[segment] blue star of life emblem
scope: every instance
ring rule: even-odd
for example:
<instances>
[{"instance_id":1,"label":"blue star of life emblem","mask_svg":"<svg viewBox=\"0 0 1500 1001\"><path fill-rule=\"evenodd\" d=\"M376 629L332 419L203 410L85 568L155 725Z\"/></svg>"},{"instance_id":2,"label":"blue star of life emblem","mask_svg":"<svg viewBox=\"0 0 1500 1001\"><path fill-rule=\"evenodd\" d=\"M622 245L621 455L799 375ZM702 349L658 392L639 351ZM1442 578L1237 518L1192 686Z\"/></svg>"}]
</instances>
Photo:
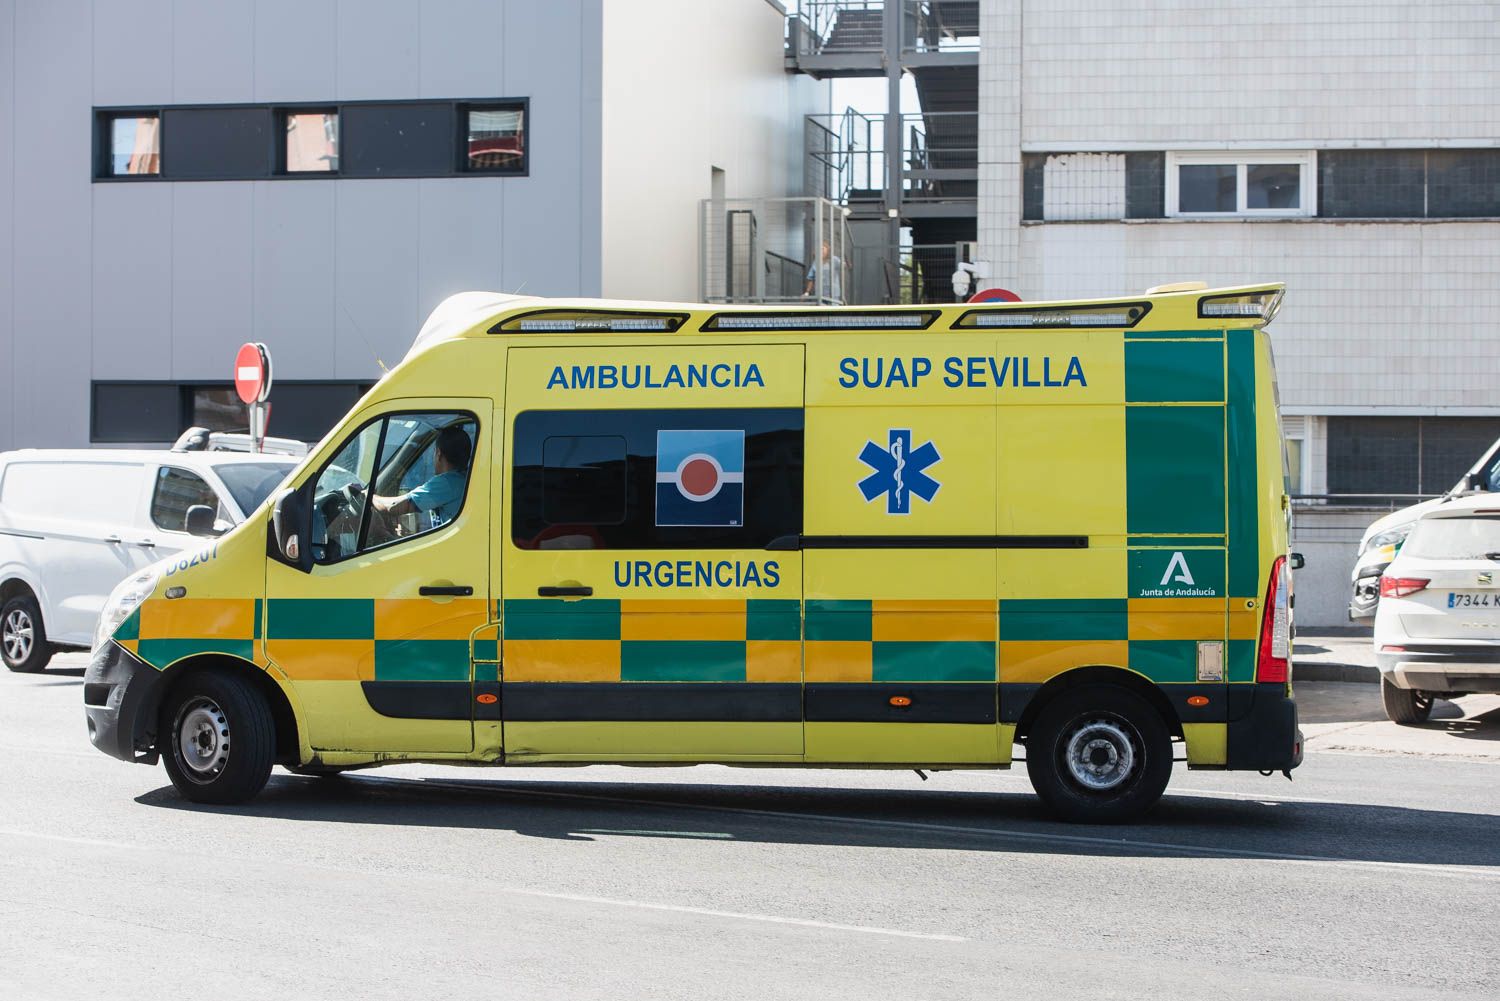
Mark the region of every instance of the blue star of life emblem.
<instances>
[{"instance_id":1,"label":"blue star of life emblem","mask_svg":"<svg viewBox=\"0 0 1500 1001\"><path fill-rule=\"evenodd\" d=\"M887 495L887 514L910 514L912 493L930 504L941 484L922 471L942 459L931 440L913 450L911 429L890 429L888 448L884 448L869 440L859 455L859 460L876 471L858 482L859 489L868 503L883 493Z\"/></svg>"}]
</instances>

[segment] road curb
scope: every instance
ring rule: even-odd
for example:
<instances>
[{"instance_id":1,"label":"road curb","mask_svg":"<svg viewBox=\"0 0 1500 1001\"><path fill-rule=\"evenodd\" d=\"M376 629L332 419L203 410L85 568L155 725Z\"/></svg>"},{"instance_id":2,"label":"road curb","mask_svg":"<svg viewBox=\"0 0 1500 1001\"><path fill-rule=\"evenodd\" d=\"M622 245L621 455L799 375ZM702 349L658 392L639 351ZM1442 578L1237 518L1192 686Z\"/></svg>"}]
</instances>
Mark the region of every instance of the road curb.
<instances>
[{"instance_id":1,"label":"road curb","mask_svg":"<svg viewBox=\"0 0 1500 1001\"><path fill-rule=\"evenodd\" d=\"M1376 684L1380 678L1379 670L1373 666L1350 664L1328 663L1304 663L1293 661L1293 681L1328 681Z\"/></svg>"}]
</instances>

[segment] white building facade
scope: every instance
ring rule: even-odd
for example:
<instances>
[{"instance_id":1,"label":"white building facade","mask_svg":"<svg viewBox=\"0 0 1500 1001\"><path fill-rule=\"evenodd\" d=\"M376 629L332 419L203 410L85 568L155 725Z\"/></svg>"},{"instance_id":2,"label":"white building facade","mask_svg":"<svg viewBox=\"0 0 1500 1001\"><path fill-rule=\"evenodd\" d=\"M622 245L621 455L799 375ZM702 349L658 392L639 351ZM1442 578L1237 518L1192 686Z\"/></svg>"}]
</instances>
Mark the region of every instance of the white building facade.
<instances>
[{"instance_id":1,"label":"white building facade","mask_svg":"<svg viewBox=\"0 0 1500 1001\"><path fill-rule=\"evenodd\" d=\"M1289 290L1273 332L1294 495L1298 493L1295 544L1309 559L1298 583L1300 625L1343 625L1358 532L1381 512L1446 490L1500 431L1500 101L1500 4L1478 0L1361 0L1266 0L1253 4L1206 4L1198 0L981 0L978 254L993 264L995 282L1032 300L1118 294L1169 281L1202 279L1212 285L1283 279Z\"/></svg>"}]
</instances>

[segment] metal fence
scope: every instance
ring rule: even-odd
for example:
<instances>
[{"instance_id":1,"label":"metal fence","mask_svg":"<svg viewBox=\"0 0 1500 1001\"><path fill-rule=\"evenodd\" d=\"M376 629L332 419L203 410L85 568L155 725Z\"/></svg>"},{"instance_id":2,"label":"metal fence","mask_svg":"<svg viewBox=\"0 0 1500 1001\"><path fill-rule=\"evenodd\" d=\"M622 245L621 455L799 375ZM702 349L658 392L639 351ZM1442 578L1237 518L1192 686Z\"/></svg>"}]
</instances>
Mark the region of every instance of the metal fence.
<instances>
[{"instance_id":1,"label":"metal fence","mask_svg":"<svg viewBox=\"0 0 1500 1001\"><path fill-rule=\"evenodd\" d=\"M700 294L704 302L842 305L851 286L851 245L843 208L826 198L705 199L700 204Z\"/></svg>"}]
</instances>

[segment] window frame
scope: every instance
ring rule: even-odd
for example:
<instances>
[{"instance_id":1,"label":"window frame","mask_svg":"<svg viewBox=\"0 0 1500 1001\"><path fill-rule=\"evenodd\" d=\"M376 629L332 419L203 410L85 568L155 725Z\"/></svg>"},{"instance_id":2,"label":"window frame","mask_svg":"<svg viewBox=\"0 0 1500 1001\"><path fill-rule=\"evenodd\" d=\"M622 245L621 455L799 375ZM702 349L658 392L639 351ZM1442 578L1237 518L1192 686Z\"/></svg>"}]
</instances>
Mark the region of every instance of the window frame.
<instances>
[{"instance_id":1,"label":"window frame","mask_svg":"<svg viewBox=\"0 0 1500 1001\"><path fill-rule=\"evenodd\" d=\"M349 178L530 177L531 135L530 97L439 97L386 100L279 102L240 102L105 106L93 106L93 183L162 181L191 182L318 180ZM229 110L268 110L273 124L266 146L267 170L254 175L230 174L173 178L165 153L166 113L173 111L225 111ZM441 169L366 173L346 172L347 108L396 107L437 104L447 107L448 121L436 132L449 134L451 144ZM520 110L523 122L521 163L516 169L472 170L467 168L467 115L470 110ZM312 111L334 112L339 118L339 169L335 171L290 171L285 168L285 116L289 113L304 113ZM158 119L158 172L154 174L113 174L110 124L115 118L149 116Z\"/></svg>"},{"instance_id":2,"label":"window frame","mask_svg":"<svg viewBox=\"0 0 1500 1001\"><path fill-rule=\"evenodd\" d=\"M292 104L275 105L272 110L273 117L274 147L272 169L272 176L280 178L339 178L342 174L344 117L341 103L316 105ZM289 167L287 139L287 124L290 117L318 113L335 116L336 122L336 148L339 165L329 170L294 170Z\"/></svg>"},{"instance_id":3,"label":"window frame","mask_svg":"<svg viewBox=\"0 0 1500 1001\"><path fill-rule=\"evenodd\" d=\"M1290 459L1290 442L1297 442L1297 462L1295 470L1289 460L1286 465L1288 494L1295 497L1306 493L1305 488L1307 484L1308 465L1307 434L1303 433L1284 435L1284 452ZM1296 479L1295 484L1291 482L1294 475Z\"/></svg>"},{"instance_id":4,"label":"window frame","mask_svg":"<svg viewBox=\"0 0 1500 1001\"><path fill-rule=\"evenodd\" d=\"M378 413L363 421L337 443L327 458L304 483L310 485L309 504L314 504L318 484L325 473L345 447L376 421L384 423L394 418L442 413L465 418L474 424L473 448L463 496L458 509L447 523L427 531L409 536L397 536L375 546L364 547L360 545L366 538L369 530L371 506L368 499L369 493L381 470L381 455L385 444L387 428L382 426L375 446L371 482L365 485L367 499L361 514L359 530L356 535L356 550L350 554L333 560L313 560L313 568L334 566L416 540L434 538L456 525L466 509L469 488L474 481L474 468L480 453L482 426L478 415L470 410L403 409Z\"/></svg>"},{"instance_id":5,"label":"window frame","mask_svg":"<svg viewBox=\"0 0 1500 1001\"><path fill-rule=\"evenodd\" d=\"M484 176L529 176L530 154L531 150L529 98L489 101L455 101L456 134L455 138L456 172L463 175ZM521 154L518 167L511 169L488 168L477 169L470 166L467 147L469 114L483 111L518 111L521 115Z\"/></svg>"},{"instance_id":6,"label":"window frame","mask_svg":"<svg viewBox=\"0 0 1500 1001\"><path fill-rule=\"evenodd\" d=\"M1198 220L1251 219L1282 219L1315 217L1317 204L1317 155L1315 150L1275 150L1227 151L1212 152L1166 151L1165 217ZM1236 209L1228 212L1207 212L1185 211L1179 209L1181 166L1234 165L1236 169ZM1247 208L1247 167L1267 164L1294 164L1300 168L1299 207L1294 209L1268 208Z\"/></svg>"},{"instance_id":7,"label":"window frame","mask_svg":"<svg viewBox=\"0 0 1500 1001\"><path fill-rule=\"evenodd\" d=\"M164 145L164 121L163 108L158 106L95 107L95 124L93 136L94 181L135 183L164 180L166 171L166 161ZM153 117L157 124L156 146L157 172L148 174L118 174L113 171L113 122L119 119Z\"/></svg>"}]
</instances>

